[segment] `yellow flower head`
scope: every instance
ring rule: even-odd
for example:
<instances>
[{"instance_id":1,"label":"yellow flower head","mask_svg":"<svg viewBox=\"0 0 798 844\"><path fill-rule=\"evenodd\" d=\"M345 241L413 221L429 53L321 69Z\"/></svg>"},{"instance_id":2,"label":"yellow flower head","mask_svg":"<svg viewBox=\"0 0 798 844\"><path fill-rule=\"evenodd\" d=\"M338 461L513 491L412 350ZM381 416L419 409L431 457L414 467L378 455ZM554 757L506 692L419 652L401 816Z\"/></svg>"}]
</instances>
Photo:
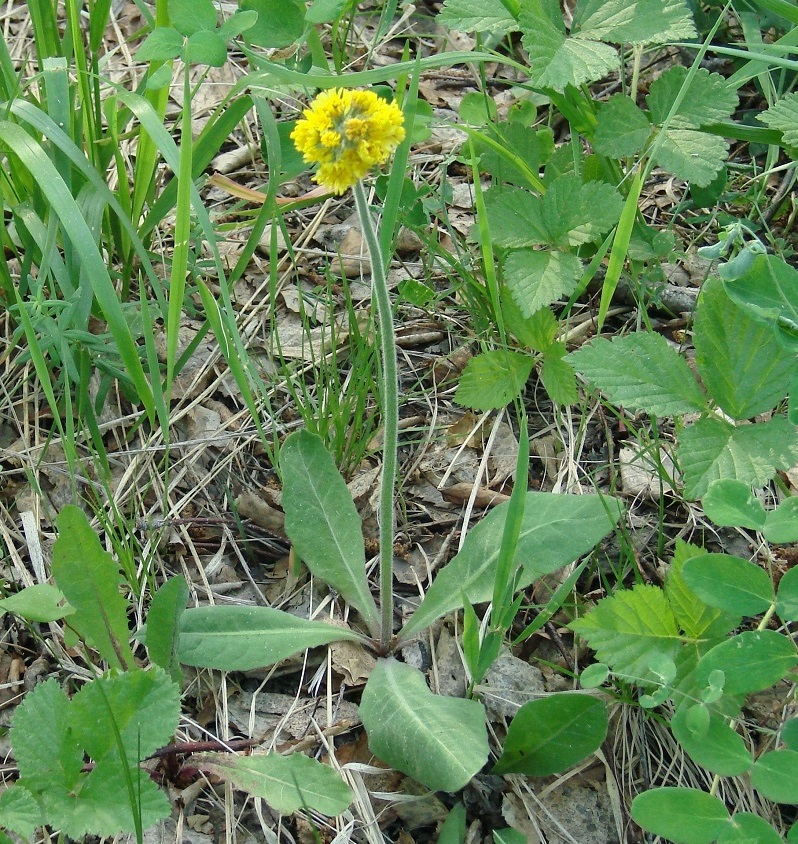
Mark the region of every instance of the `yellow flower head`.
<instances>
[{"instance_id":1,"label":"yellow flower head","mask_svg":"<svg viewBox=\"0 0 798 844\"><path fill-rule=\"evenodd\" d=\"M343 89L330 89L319 94L305 111L290 135L295 145L302 154L306 163L319 163L319 168L313 180L336 194L342 194L367 174L371 168L385 162L405 136L402 112L395 103L388 103L371 91L355 91Z\"/></svg>"}]
</instances>

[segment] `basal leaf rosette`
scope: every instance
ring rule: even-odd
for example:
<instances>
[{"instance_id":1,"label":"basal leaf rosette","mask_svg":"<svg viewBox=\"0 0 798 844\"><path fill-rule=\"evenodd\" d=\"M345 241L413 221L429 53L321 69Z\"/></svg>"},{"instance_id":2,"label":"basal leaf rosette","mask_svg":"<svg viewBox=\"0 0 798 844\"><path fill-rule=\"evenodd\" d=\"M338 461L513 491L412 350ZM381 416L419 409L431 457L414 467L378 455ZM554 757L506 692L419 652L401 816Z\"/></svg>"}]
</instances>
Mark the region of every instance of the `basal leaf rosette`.
<instances>
[{"instance_id":1,"label":"basal leaf rosette","mask_svg":"<svg viewBox=\"0 0 798 844\"><path fill-rule=\"evenodd\" d=\"M405 136L402 110L394 103L385 101L372 91L361 91L336 88L321 92L304 112L291 134L295 146L301 152L306 163L319 163L319 168L313 180L336 194L342 194L360 180L375 166L385 163Z\"/></svg>"}]
</instances>

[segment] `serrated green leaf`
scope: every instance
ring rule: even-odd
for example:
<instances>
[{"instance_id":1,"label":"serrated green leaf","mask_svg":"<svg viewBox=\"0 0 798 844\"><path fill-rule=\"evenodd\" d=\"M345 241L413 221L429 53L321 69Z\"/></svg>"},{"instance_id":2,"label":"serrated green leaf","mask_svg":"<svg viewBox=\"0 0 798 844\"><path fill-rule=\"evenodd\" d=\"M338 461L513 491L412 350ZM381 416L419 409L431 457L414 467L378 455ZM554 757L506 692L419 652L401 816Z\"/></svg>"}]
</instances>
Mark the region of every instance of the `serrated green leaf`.
<instances>
[{"instance_id":1,"label":"serrated green leaf","mask_svg":"<svg viewBox=\"0 0 798 844\"><path fill-rule=\"evenodd\" d=\"M214 31L200 30L187 38L185 57L188 64L203 64L215 67L222 67L227 60L227 48L225 40Z\"/></svg>"},{"instance_id":2,"label":"serrated green leaf","mask_svg":"<svg viewBox=\"0 0 798 844\"><path fill-rule=\"evenodd\" d=\"M635 155L643 149L652 131L652 126L647 116L627 95L619 93L610 97L608 101L600 106L597 117L597 125L592 145L596 153L613 158L621 158Z\"/></svg>"},{"instance_id":3,"label":"serrated green leaf","mask_svg":"<svg viewBox=\"0 0 798 844\"><path fill-rule=\"evenodd\" d=\"M702 125L725 122L737 107L738 97L736 92L721 75L701 68L693 76L685 95L671 119L669 125L674 128L691 128L696 129ZM674 65L667 70L651 84L646 100L651 112L651 119L655 124L661 125L665 123L680 91L686 84L690 71L685 67Z\"/></svg>"},{"instance_id":4,"label":"serrated green leaf","mask_svg":"<svg viewBox=\"0 0 798 844\"><path fill-rule=\"evenodd\" d=\"M18 781L5 789L0 795L0 828L12 831L25 838L31 839L36 828L44 824L44 819L39 805L32 794L22 783Z\"/></svg>"},{"instance_id":5,"label":"serrated green leaf","mask_svg":"<svg viewBox=\"0 0 798 844\"><path fill-rule=\"evenodd\" d=\"M793 92L785 96L758 116L758 119L772 129L782 130L784 143L793 147L798 147L798 92Z\"/></svg>"},{"instance_id":6,"label":"serrated green leaf","mask_svg":"<svg viewBox=\"0 0 798 844\"><path fill-rule=\"evenodd\" d=\"M798 653L794 644L789 638L773 630L763 630L745 631L715 646L702 657L696 669L696 678L699 683L706 683L710 674L718 669L725 674L724 692L732 694L747 694L768 688L780 680L798 664Z\"/></svg>"},{"instance_id":7,"label":"serrated green leaf","mask_svg":"<svg viewBox=\"0 0 798 844\"><path fill-rule=\"evenodd\" d=\"M674 615L662 590L649 585L638 585L630 590L623 590L602 600L582 618L571 623L569 627L585 639L596 653L598 661L605 663L616 673L640 682L651 682L653 675L649 668L652 657L662 655L674 660L679 652L682 641Z\"/></svg>"},{"instance_id":8,"label":"serrated green leaf","mask_svg":"<svg viewBox=\"0 0 798 844\"><path fill-rule=\"evenodd\" d=\"M217 26L217 12L212 0L167 0L167 7L171 25L183 35L189 36L201 30L214 30Z\"/></svg>"},{"instance_id":9,"label":"serrated green leaf","mask_svg":"<svg viewBox=\"0 0 798 844\"><path fill-rule=\"evenodd\" d=\"M706 401L686 362L664 338L654 333L639 332L610 340L600 338L568 355L566 359L592 384L606 394L612 402L630 409L640 410L660 416L690 413L706 408Z\"/></svg>"},{"instance_id":10,"label":"serrated green leaf","mask_svg":"<svg viewBox=\"0 0 798 844\"><path fill-rule=\"evenodd\" d=\"M219 753L208 753L192 756L191 764L201 770L217 776L253 796L263 799L280 814L289 815L302 808L333 816L345 811L351 802L353 795L338 773L327 765L298 753L282 756L277 753L259 754L244 757Z\"/></svg>"},{"instance_id":11,"label":"serrated green leaf","mask_svg":"<svg viewBox=\"0 0 798 844\"><path fill-rule=\"evenodd\" d=\"M502 311L506 329L515 337L522 346L535 351L543 351L553 342L559 329L559 323L550 308L543 308L528 318L524 316L506 286L502 285L500 292Z\"/></svg>"},{"instance_id":12,"label":"serrated green leaf","mask_svg":"<svg viewBox=\"0 0 798 844\"><path fill-rule=\"evenodd\" d=\"M465 786L487 761L489 751L484 707L477 701L444 697L430 691L420 671L391 658L379 660L363 691L360 711L372 752L387 764L411 776L432 790L454 792Z\"/></svg>"},{"instance_id":13,"label":"serrated green leaf","mask_svg":"<svg viewBox=\"0 0 798 844\"><path fill-rule=\"evenodd\" d=\"M306 620L272 608L239 606L213 606L188 609L182 616L180 624L179 657L182 664L231 671L245 671L269 666L303 650L336 641L360 641L360 636L347 629L320 622Z\"/></svg>"},{"instance_id":14,"label":"serrated green leaf","mask_svg":"<svg viewBox=\"0 0 798 844\"><path fill-rule=\"evenodd\" d=\"M530 81L533 86L563 91L568 85L578 87L585 83L594 81L619 68L619 57L614 47L592 40L566 36L560 20L561 28L555 25L547 14L540 9L540 4L530 3L522 7L519 22L522 33L522 43L528 53L530 65Z\"/></svg>"},{"instance_id":15,"label":"serrated green leaf","mask_svg":"<svg viewBox=\"0 0 798 844\"><path fill-rule=\"evenodd\" d=\"M518 29L518 22L510 13L506 5L499 0L445 0L441 11L437 17L437 22L449 28L464 32L480 32L503 36L510 32Z\"/></svg>"},{"instance_id":16,"label":"serrated green leaf","mask_svg":"<svg viewBox=\"0 0 798 844\"><path fill-rule=\"evenodd\" d=\"M501 409L522 392L532 370L533 360L531 356L504 350L492 350L473 357L462 372L454 399L460 405L480 410Z\"/></svg>"},{"instance_id":17,"label":"serrated green leaf","mask_svg":"<svg viewBox=\"0 0 798 844\"><path fill-rule=\"evenodd\" d=\"M798 351L798 343L795 339L794 331L798 324L798 271L780 258L773 255L756 255L746 270L732 281L725 282L726 292L737 305L743 308L755 318L763 321L773 328L780 343L794 354Z\"/></svg>"},{"instance_id":18,"label":"serrated green leaf","mask_svg":"<svg viewBox=\"0 0 798 844\"><path fill-rule=\"evenodd\" d=\"M729 145L723 138L691 129L669 128L660 135L660 140L653 157L654 162L669 172L700 187L709 185L724 165L727 157Z\"/></svg>"},{"instance_id":19,"label":"serrated green leaf","mask_svg":"<svg viewBox=\"0 0 798 844\"><path fill-rule=\"evenodd\" d=\"M686 561L682 573L687 586L706 604L734 615L750 616L765 612L775 600L774 588L769 576L763 569L753 563L731 555L704 553Z\"/></svg>"},{"instance_id":20,"label":"serrated green leaf","mask_svg":"<svg viewBox=\"0 0 798 844\"><path fill-rule=\"evenodd\" d=\"M183 44L183 36L175 29L171 27L156 27L148 36L135 53L135 58L137 62L168 61L175 58L180 54Z\"/></svg>"},{"instance_id":21,"label":"serrated green leaf","mask_svg":"<svg viewBox=\"0 0 798 844\"><path fill-rule=\"evenodd\" d=\"M572 562L588 551L611 530L623 511L621 503L610 497L561 495L550 493L528 492L522 526L516 550L516 561L524 565L517 587L522 589L538 578ZM403 638L415 635L445 614L461 607L463 593L472 604L490 600L508 505L507 501L495 508L470 531L461 550L436 576L420 605L399 634ZM579 532L572 529L574 524L579 524Z\"/></svg>"},{"instance_id":22,"label":"serrated green leaf","mask_svg":"<svg viewBox=\"0 0 798 844\"><path fill-rule=\"evenodd\" d=\"M0 600L0 611L13 613L30 621L44 623L58 620L74 613L75 609L65 601L63 593L52 585L46 584L35 584L21 590L14 594Z\"/></svg>"},{"instance_id":23,"label":"serrated green leaf","mask_svg":"<svg viewBox=\"0 0 798 844\"><path fill-rule=\"evenodd\" d=\"M741 617L729 614L709 606L699 599L687 585L682 574L683 565L689 559L702 553L704 549L681 540L677 540L673 558L664 583L664 592L678 625L685 635L694 640L701 640L705 650L707 641L713 643L740 625Z\"/></svg>"},{"instance_id":24,"label":"serrated green leaf","mask_svg":"<svg viewBox=\"0 0 798 844\"><path fill-rule=\"evenodd\" d=\"M717 525L721 526L742 527L761 531L768 515L761 503L753 494L750 485L736 480L722 478L710 483L706 494L702 499L705 515Z\"/></svg>"},{"instance_id":25,"label":"serrated green leaf","mask_svg":"<svg viewBox=\"0 0 798 844\"><path fill-rule=\"evenodd\" d=\"M701 706L697 707L682 706L676 713L671 722L671 729L675 738L695 763L720 776L740 776L750 769L754 761L741 736L730 727L726 718ZM708 712L709 718L704 730L698 731L691 730L690 717L691 710L700 709Z\"/></svg>"},{"instance_id":26,"label":"serrated green leaf","mask_svg":"<svg viewBox=\"0 0 798 844\"><path fill-rule=\"evenodd\" d=\"M174 736L180 716L180 689L161 668L156 668L146 671L134 671L97 679L83 686L71 701L71 723L74 737L95 761L110 752L119 762L115 728L119 732L128 764L133 765L167 743Z\"/></svg>"},{"instance_id":27,"label":"serrated green leaf","mask_svg":"<svg viewBox=\"0 0 798 844\"><path fill-rule=\"evenodd\" d=\"M540 777L564 771L597 750L606 737L608 726L606 706L601 700L582 693L559 693L529 702L522 706L510 724L502 753L491 773L496 774L518 773Z\"/></svg>"},{"instance_id":28,"label":"serrated green leaf","mask_svg":"<svg viewBox=\"0 0 798 844\"><path fill-rule=\"evenodd\" d=\"M302 429L290 435L285 441L280 451L280 463L283 480L282 504L286 515L286 531L300 557L314 575L332 587L363 615L372 633L378 628L378 612L370 590L365 570L365 554L361 521L345 483L320 437Z\"/></svg>"},{"instance_id":29,"label":"serrated green leaf","mask_svg":"<svg viewBox=\"0 0 798 844\"><path fill-rule=\"evenodd\" d=\"M788 393L795 365L795 355L789 353L781 346L768 325L751 317L746 310L737 306L726 294L723 282L718 278L710 278L705 282L699 298L694 326L694 343L696 351L696 364L707 392L728 415L736 420L743 420L772 410Z\"/></svg>"},{"instance_id":30,"label":"serrated green leaf","mask_svg":"<svg viewBox=\"0 0 798 844\"><path fill-rule=\"evenodd\" d=\"M798 781L798 752L787 749L782 749L764 753L758 760L751 771L751 782L755 789L765 797L778 803L793 804L798 804L798 791L795 786Z\"/></svg>"},{"instance_id":31,"label":"serrated green leaf","mask_svg":"<svg viewBox=\"0 0 798 844\"><path fill-rule=\"evenodd\" d=\"M637 45L656 44L695 38L697 34L686 0L615 0L588 0L577 4L573 33L579 32L585 37L619 44L628 43Z\"/></svg>"},{"instance_id":32,"label":"serrated green leaf","mask_svg":"<svg viewBox=\"0 0 798 844\"><path fill-rule=\"evenodd\" d=\"M576 379L576 375L571 365L564 358L566 354L566 346L561 343L553 343L544 353L541 371L541 380L547 393L552 400L558 404L567 406L576 403L578 398Z\"/></svg>"},{"instance_id":33,"label":"serrated green leaf","mask_svg":"<svg viewBox=\"0 0 798 844\"><path fill-rule=\"evenodd\" d=\"M722 801L716 797L700 790L680 787L650 789L633 800L631 812L633 820L646 830L676 844L712 844L729 821L729 813Z\"/></svg>"},{"instance_id":34,"label":"serrated green leaf","mask_svg":"<svg viewBox=\"0 0 798 844\"><path fill-rule=\"evenodd\" d=\"M129 642L129 632L127 618L127 603L119 591L120 581L118 566L110 555L102 548L83 511L75 505L66 505L56 519L59 534L53 549L52 573L57 584L76 611L69 619L69 625L92 647L96 648L109 665L116 668L131 667L135 664Z\"/></svg>"},{"instance_id":35,"label":"serrated green leaf","mask_svg":"<svg viewBox=\"0 0 798 844\"><path fill-rule=\"evenodd\" d=\"M572 293L576 287L582 273L582 264L578 257L570 253L548 250L519 249L509 252L504 265L506 284L524 316L529 317L543 308Z\"/></svg>"},{"instance_id":36,"label":"serrated green leaf","mask_svg":"<svg viewBox=\"0 0 798 844\"><path fill-rule=\"evenodd\" d=\"M10 732L10 736L20 776L30 791L36 795L66 794L79 782L83 763L83 752L72 733L69 701L65 693L53 678L29 691L15 712Z\"/></svg>"},{"instance_id":37,"label":"serrated green leaf","mask_svg":"<svg viewBox=\"0 0 798 844\"><path fill-rule=\"evenodd\" d=\"M798 459L798 438L795 427L783 416L775 416L768 420L751 425L734 426L716 417L700 419L693 425L686 428L679 436L679 460L684 472L684 495L690 499L698 499L705 495L711 482L719 478L733 478L755 487L762 487L774 476L777 470L788 470Z\"/></svg>"},{"instance_id":38,"label":"serrated green leaf","mask_svg":"<svg viewBox=\"0 0 798 844\"><path fill-rule=\"evenodd\" d=\"M572 247L595 241L605 232L618 222L623 204L619 194L611 185L601 182L589 182L583 185L579 177L571 172L559 176L551 182L547 191L542 197L519 188L495 189L488 192L485 199L491 235L496 245L509 248L537 245Z\"/></svg>"}]
</instances>

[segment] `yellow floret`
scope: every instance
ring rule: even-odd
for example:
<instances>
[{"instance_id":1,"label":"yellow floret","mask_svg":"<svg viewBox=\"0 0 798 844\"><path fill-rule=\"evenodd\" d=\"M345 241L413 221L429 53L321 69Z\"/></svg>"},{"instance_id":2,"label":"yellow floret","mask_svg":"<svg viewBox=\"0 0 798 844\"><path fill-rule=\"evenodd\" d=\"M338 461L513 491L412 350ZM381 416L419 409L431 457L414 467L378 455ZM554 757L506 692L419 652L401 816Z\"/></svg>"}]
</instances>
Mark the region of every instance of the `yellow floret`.
<instances>
[{"instance_id":1,"label":"yellow floret","mask_svg":"<svg viewBox=\"0 0 798 844\"><path fill-rule=\"evenodd\" d=\"M402 112L395 103L388 103L371 91L352 91L344 89L330 89L319 94L297 123L290 136L306 163L318 163L320 167L313 179L334 193L341 194L362 178L376 165L383 164L405 137Z\"/></svg>"}]
</instances>

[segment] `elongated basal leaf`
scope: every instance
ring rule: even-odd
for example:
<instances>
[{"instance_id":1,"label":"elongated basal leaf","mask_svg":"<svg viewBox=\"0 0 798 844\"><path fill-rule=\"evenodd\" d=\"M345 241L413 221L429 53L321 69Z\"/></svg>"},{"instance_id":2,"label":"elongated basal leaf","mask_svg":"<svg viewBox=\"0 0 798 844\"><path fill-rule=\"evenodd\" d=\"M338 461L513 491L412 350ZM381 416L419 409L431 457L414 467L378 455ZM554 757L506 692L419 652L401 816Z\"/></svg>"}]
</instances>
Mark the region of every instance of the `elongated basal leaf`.
<instances>
[{"instance_id":1,"label":"elongated basal leaf","mask_svg":"<svg viewBox=\"0 0 798 844\"><path fill-rule=\"evenodd\" d=\"M420 671L393 659L381 659L372 673L363 693L360 711L369 739L369 747L381 760L414 778L430 789L454 792L465 786L487 761L489 752L484 707L476 701L445 697L431 693Z\"/></svg>"},{"instance_id":2,"label":"elongated basal leaf","mask_svg":"<svg viewBox=\"0 0 798 844\"><path fill-rule=\"evenodd\" d=\"M236 670L243 671L271 665L303 650L336 641L360 641L361 637L347 629L320 622L306 620L272 608L232 606L222 607L216 606L189 609L181 617L178 653L180 662L187 665L231 671Z\"/></svg>"},{"instance_id":3,"label":"elongated basal leaf","mask_svg":"<svg viewBox=\"0 0 798 844\"><path fill-rule=\"evenodd\" d=\"M236 787L264 800L280 814L290 814L302 808L313 810L328 815L338 815L348 807L352 799L352 792L336 772L326 765L299 753L283 756L276 753L262 754L243 757L219 753L210 753L191 757L191 765L222 778Z\"/></svg>"},{"instance_id":4,"label":"elongated basal leaf","mask_svg":"<svg viewBox=\"0 0 798 844\"><path fill-rule=\"evenodd\" d=\"M378 615L365 573L365 553L360 519L345 483L320 437L303 430L290 435L282 446L280 460L284 483L282 503L286 518L286 530L299 555L313 574L334 588L344 599L361 613L372 632L377 631Z\"/></svg>"},{"instance_id":5,"label":"elongated basal leaf","mask_svg":"<svg viewBox=\"0 0 798 844\"><path fill-rule=\"evenodd\" d=\"M519 582L519 588L523 588L539 577L571 562L590 550L600 539L610 531L622 512L622 505L615 499L590 495L577 496L538 492L528 492L522 527L516 552L516 562L524 566ZM497 507L471 530L461 550L437 576L421 604L400 632L400 639L415 635L443 615L461 607L464 594L472 604L491 600L494 574L501 543L507 507L506 503Z\"/></svg>"}]
</instances>

